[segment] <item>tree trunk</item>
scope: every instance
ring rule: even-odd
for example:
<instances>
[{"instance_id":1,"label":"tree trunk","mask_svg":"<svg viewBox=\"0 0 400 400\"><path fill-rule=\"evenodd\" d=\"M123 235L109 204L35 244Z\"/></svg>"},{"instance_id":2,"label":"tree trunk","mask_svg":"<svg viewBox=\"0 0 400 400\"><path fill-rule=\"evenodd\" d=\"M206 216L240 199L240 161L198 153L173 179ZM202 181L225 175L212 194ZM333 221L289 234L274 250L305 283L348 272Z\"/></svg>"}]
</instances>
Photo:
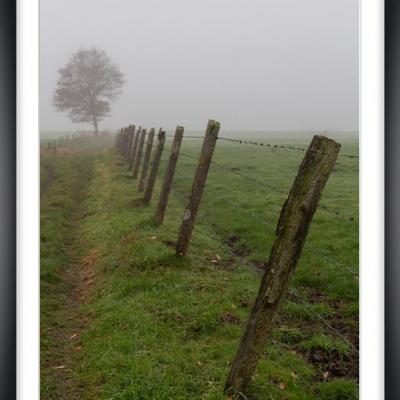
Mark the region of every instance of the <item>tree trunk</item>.
<instances>
[{"instance_id":1,"label":"tree trunk","mask_svg":"<svg viewBox=\"0 0 400 400\"><path fill-rule=\"evenodd\" d=\"M95 115L93 115L93 123L95 134L95 136L98 136L99 132L98 134L98 125L97 116Z\"/></svg>"}]
</instances>

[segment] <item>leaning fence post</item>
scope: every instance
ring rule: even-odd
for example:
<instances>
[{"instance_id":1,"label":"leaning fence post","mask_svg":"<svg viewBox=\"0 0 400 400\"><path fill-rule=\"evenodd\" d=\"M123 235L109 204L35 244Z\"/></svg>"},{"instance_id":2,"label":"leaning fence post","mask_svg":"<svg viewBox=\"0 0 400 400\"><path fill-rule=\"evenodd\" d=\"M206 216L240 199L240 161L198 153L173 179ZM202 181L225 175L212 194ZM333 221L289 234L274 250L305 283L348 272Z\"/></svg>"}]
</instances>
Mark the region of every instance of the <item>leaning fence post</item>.
<instances>
[{"instance_id":1,"label":"leaning fence post","mask_svg":"<svg viewBox=\"0 0 400 400\"><path fill-rule=\"evenodd\" d=\"M128 155L129 141L129 135L130 129L128 126L124 131L124 138L123 151L123 155L126 161L128 159Z\"/></svg>"},{"instance_id":2,"label":"leaning fence post","mask_svg":"<svg viewBox=\"0 0 400 400\"><path fill-rule=\"evenodd\" d=\"M131 130L131 126L128 126L125 132L125 136L124 151L124 156L126 160L127 162L128 160L129 154L130 138Z\"/></svg>"},{"instance_id":3,"label":"leaning fence post","mask_svg":"<svg viewBox=\"0 0 400 400\"><path fill-rule=\"evenodd\" d=\"M257 297L247 324L245 332L232 365L225 387L225 391L236 391L245 393L255 371L259 359L263 352L267 337L273 328L272 323L281 301L287 292L289 282L293 274L305 242L309 227L316 209L322 192L336 161L341 145L323 136L315 135L305 155L287 199L282 209L277 226L275 239Z\"/></svg>"},{"instance_id":4,"label":"leaning fence post","mask_svg":"<svg viewBox=\"0 0 400 400\"><path fill-rule=\"evenodd\" d=\"M123 154L122 152L123 157L127 160L128 152L129 132L129 127L128 127L124 129L123 138Z\"/></svg>"},{"instance_id":5,"label":"leaning fence post","mask_svg":"<svg viewBox=\"0 0 400 400\"><path fill-rule=\"evenodd\" d=\"M165 212L172 183L180 149L183 137L184 127L180 126L177 126L175 133L173 142L171 148L169 160L165 173L162 187L159 200L155 214L154 220L156 225L158 226L162 224L164 219Z\"/></svg>"},{"instance_id":6,"label":"leaning fence post","mask_svg":"<svg viewBox=\"0 0 400 400\"><path fill-rule=\"evenodd\" d=\"M193 228L195 223L197 212L199 207L211 161L214 151L220 127L219 121L209 120L206 131L200 156L198 161L198 165L196 170L189 202L186 207L181 225L176 248L177 255L186 255L189 246Z\"/></svg>"},{"instance_id":7,"label":"leaning fence post","mask_svg":"<svg viewBox=\"0 0 400 400\"><path fill-rule=\"evenodd\" d=\"M126 159L129 165L130 156L132 148L134 137L135 127L134 125L130 125L128 128L128 142L126 154Z\"/></svg>"},{"instance_id":8,"label":"leaning fence post","mask_svg":"<svg viewBox=\"0 0 400 400\"><path fill-rule=\"evenodd\" d=\"M139 192L143 192L145 187L146 178L150 161L151 152L154 138L155 130L154 128L151 128L147 139L147 143L145 152L144 159L141 176L138 189L139 189Z\"/></svg>"},{"instance_id":9,"label":"leaning fence post","mask_svg":"<svg viewBox=\"0 0 400 400\"><path fill-rule=\"evenodd\" d=\"M139 141L139 139L141 131L141 127L139 126L136 132L136 134L133 143L132 148L129 159L129 169L132 169L135 161L136 154Z\"/></svg>"},{"instance_id":10,"label":"leaning fence post","mask_svg":"<svg viewBox=\"0 0 400 400\"><path fill-rule=\"evenodd\" d=\"M152 194L154 187L159 167L165 141L165 131L160 131L158 135L158 142L153 161L151 167L149 178L147 182L144 194L143 201L144 204L149 204L151 200Z\"/></svg>"},{"instance_id":11,"label":"leaning fence post","mask_svg":"<svg viewBox=\"0 0 400 400\"><path fill-rule=\"evenodd\" d=\"M139 168L140 168L140 164L143 151L144 144L146 133L146 129L143 129L141 133L139 143L135 160L135 164L133 170L133 178L137 179Z\"/></svg>"}]
</instances>

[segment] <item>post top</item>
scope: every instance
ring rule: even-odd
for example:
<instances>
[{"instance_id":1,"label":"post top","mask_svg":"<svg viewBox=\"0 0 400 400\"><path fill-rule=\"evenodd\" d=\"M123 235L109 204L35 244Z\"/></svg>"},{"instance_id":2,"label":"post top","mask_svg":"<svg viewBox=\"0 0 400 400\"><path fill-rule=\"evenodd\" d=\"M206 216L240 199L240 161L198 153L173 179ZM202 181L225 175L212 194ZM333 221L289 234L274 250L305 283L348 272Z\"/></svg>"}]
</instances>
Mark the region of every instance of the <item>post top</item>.
<instances>
[{"instance_id":1,"label":"post top","mask_svg":"<svg viewBox=\"0 0 400 400\"><path fill-rule=\"evenodd\" d=\"M329 148L341 147L340 143L337 142L333 139L328 137L324 134L315 134L310 145L310 148L317 147L331 147Z\"/></svg>"},{"instance_id":2,"label":"post top","mask_svg":"<svg viewBox=\"0 0 400 400\"><path fill-rule=\"evenodd\" d=\"M218 121L211 119L209 119L208 124L210 126L214 126L219 128L220 127L220 123Z\"/></svg>"},{"instance_id":3,"label":"post top","mask_svg":"<svg viewBox=\"0 0 400 400\"><path fill-rule=\"evenodd\" d=\"M164 137L165 137L166 133L166 131L161 129L160 127L160 130L158 134L158 138L160 139Z\"/></svg>"}]
</instances>

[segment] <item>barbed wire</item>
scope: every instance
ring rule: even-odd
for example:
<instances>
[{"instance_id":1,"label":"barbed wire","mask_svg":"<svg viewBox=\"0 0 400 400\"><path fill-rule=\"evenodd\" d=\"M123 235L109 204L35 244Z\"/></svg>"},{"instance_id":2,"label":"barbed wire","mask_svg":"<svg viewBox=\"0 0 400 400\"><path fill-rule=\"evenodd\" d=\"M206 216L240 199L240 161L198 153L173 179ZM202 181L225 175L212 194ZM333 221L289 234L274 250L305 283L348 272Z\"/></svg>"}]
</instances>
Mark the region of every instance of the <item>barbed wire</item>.
<instances>
[{"instance_id":1,"label":"barbed wire","mask_svg":"<svg viewBox=\"0 0 400 400\"><path fill-rule=\"evenodd\" d=\"M183 138L184 139L204 139L205 136L188 135L184 135ZM166 138L173 138L176 136L174 135L166 135Z\"/></svg>"},{"instance_id":2,"label":"barbed wire","mask_svg":"<svg viewBox=\"0 0 400 400\"><path fill-rule=\"evenodd\" d=\"M356 268L349 266L334 259L323 252L317 249L316 249L309 245L305 245L304 248L309 252L322 259L332 266L340 269L344 269L353 275L358 276L358 272ZM260 218L260 216L253 213L244 207L240 207L232 201L230 199L224 198L225 203L226 202L239 211L249 216L253 221L266 227L275 235L275 229L268 224ZM208 183L204 186L209 187L214 186ZM185 176L185 178L190 178L189 176ZM175 187L174 190L178 191ZM180 194L184 195L183 193Z\"/></svg>"},{"instance_id":3,"label":"barbed wire","mask_svg":"<svg viewBox=\"0 0 400 400\"><path fill-rule=\"evenodd\" d=\"M323 322L325 326L333 332L343 340L358 354L359 354L359 350L340 332L329 323L322 315L310 310L316 318L317 318ZM289 293L299 300L302 304L306 305L310 305L310 303L304 299L299 295L295 289L291 288L289 291Z\"/></svg>"},{"instance_id":4,"label":"barbed wire","mask_svg":"<svg viewBox=\"0 0 400 400\"><path fill-rule=\"evenodd\" d=\"M299 151L304 152L310 151L319 153L324 154L328 154L318 150L306 148L298 147L300 146L290 145L276 144L265 142L259 142L251 140L239 139L230 138L224 137L220 137L216 138L219 140L228 141L233 143L258 146L276 149L283 149ZM339 157L340 156L353 159L359 159L359 156L355 155L339 153Z\"/></svg>"},{"instance_id":5,"label":"barbed wire","mask_svg":"<svg viewBox=\"0 0 400 400\"><path fill-rule=\"evenodd\" d=\"M330 330L343 340L357 353L359 353L358 349L342 334L336 329L321 315L314 311L309 306L308 311L318 319ZM234 258L238 261L250 268L255 269L254 265L253 265L247 260L240 256L236 254L227 247L225 245L224 249ZM306 300L301 297L295 290L294 288L289 289L289 293L298 299L303 305L310 306L311 304ZM221 242L221 239L210 234L195 227L194 230L216 241Z\"/></svg>"},{"instance_id":6,"label":"barbed wire","mask_svg":"<svg viewBox=\"0 0 400 400\"><path fill-rule=\"evenodd\" d=\"M248 180L261 186L262 190L268 193L267 189L272 190L285 196L288 196L288 192L276 187L276 186L270 184L252 177L249 175L239 171L232 169L236 167L234 167L223 164L215 161L216 160L211 160L211 164L213 164L235 175L239 176ZM340 217L346 220L355 221L354 217L342 213L336 210L334 211L332 210L323 203L319 203L318 208L336 217ZM185 153L180 152L179 154L186 158L192 159L193 160L198 161L198 158L192 156Z\"/></svg>"},{"instance_id":7,"label":"barbed wire","mask_svg":"<svg viewBox=\"0 0 400 400\"><path fill-rule=\"evenodd\" d=\"M264 147L274 149L282 149L298 151L305 152L309 151L316 152L322 154L327 154L322 151L306 148L301 147L297 145L292 145L288 144L288 145L258 141L251 140L239 138L230 138L222 136L218 136L216 140L226 141L237 144L251 145L256 146ZM203 135L184 135L182 139L203 139L206 137ZM343 157L351 159L359 159L359 156L357 155L343 153L339 153L339 157ZM167 138L174 138L174 135L166 135Z\"/></svg>"},{"instance_id":8,"label":"barbed wire","mask_svg":"<svg viewBox=\"0 0 400 400\"><path fill-rule=\"evenodd\" d=\"M226 242L223 242L221 237L219 237L204 231L196 225L193 229L206 237L215 241L219 244L223 246L224 250L229 254L237 261L239 260L243 264L248 266L255 270L255 265L250 263L247 259L233 252L233 251ZM335 328L321 315L309 308L309 311L319 320L330 330L348 344L354 351L358 353L358 349L340 332ZM304 299L299 295L297 291L291 290L290 293L299 301L305 305L311 305L308 301ZM324 254L317 252L313 249L314 254L321 256L322 254L326 261L327 260L333 260ZM264 223L265 222L260 220L256 215L253 215L254 220L260 223ZM171 214L172 213L177 217L177 214L173 213L171 207L168 207L166 211ZM272 229L269 225L265 225L271 230ZM303 248L310 250L309 246ZM335 261L334 261L336 265L341 265ZM179 192L175 187L175 191ZM243 208L239 210L243 212ZM156 188L155 191L159 193ZM201 257L198 258L203 260Z\"/></svg>"},{"instance_id":9,"label":"barbed wire","mask_svg":"<svg viewBox=\"0 0 400 400\"><path fill-rule=\"evenodd\" d=\"M271 189L287 196L287 192L254 178L248 175L234 170L230 167L220 163L213 160L212 159L211 163L216 165L223 169L228 171L236 175L240 176L260 185L261 186L266 188ZM349 272L354 275L359 275L355 268L342 263L325 254L317 249L313 248L306 244L305 249L311 253L321 258L339 268L345 269ZM251 216L255 222L262 224L270 229L272 228L263 221L259 219L260 218L252 213ZM250 215L248 211L238 207L232 202L225 199L228 203L235 207L239 210L246 213L246 214ZM181 152L180 151L180 155L197 161L199 159L195 157ZM337 216L338 213L327 209L325 205L318 205L325 211L331 212ZM209 182L205 186L210 186ZM187 179L191 177L186 176Z\"/></svg>"},{"instance_id":10,"label":"barbed wire","mask_svg":"<svg viewBox=\"0 0 400 400\"><path fill-rule=\"evenodd\" d=\"M215 241L220 245L222 245L225 251L232 257L237 261L252 269L252 270L256 270L255 266L250 261L239 255L234 253L226 244L223 239L215 235L210 233L203 230L197 226L193 226L193 230L199 233L206 237ZM358 354L359 350L340 332L335 328L321 315L313 311L311 307L308 307L308 310L330 330L344 341ZM295 289L291 288L289 291L289 293L299 300L302 304L308 306L312 306L308 301L301 297ZM174 215L174 217L179 218L178 214L173 212L171 208L167 208L167 212ZM203 257L195 256L198 260L204 261ZM193 258L193 255L189 256Z\"/></svg>"}]
</instances>

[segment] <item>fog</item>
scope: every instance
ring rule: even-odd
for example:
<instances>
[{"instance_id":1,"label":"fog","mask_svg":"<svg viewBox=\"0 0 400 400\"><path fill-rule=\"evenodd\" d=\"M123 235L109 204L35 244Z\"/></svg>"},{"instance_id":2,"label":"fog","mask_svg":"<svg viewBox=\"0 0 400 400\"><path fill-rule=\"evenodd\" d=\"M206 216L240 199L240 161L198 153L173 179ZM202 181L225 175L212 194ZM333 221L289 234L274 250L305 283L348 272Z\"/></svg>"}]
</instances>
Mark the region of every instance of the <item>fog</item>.
<instances>
[{"instance_id":1,"label":"fog","mask_svg":"<svg viewBox=\"0 0 400 400\"><path fill-rule=\"evenodd\" d=\"M209 117L220 121L223 130L253 131L358 131L358 2L354 0L251 0L145 0L40 0L40 131L61 131L92 128L88 124L72 124L65 113L57 112L51 102L60 67L65 65L72 53L82 47L98 47L104 49L125 75L126 81L122 94L112 106L112 116L100 123L100 129L114 129L131 123L170 129L179 124L190 130L203 129Z\"/></svg>"}]
</instances>

